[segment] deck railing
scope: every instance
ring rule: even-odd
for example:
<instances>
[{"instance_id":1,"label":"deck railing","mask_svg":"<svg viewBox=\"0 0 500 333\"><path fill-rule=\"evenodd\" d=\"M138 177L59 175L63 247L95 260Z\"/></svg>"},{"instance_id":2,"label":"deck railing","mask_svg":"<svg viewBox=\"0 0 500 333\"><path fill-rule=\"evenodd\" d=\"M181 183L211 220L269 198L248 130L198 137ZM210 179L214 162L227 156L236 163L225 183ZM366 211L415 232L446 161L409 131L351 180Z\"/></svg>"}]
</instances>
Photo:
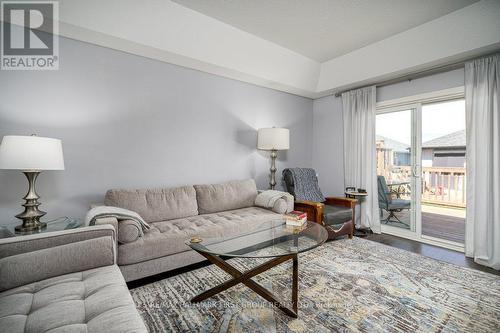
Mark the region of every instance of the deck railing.
<instances>
[{"instance_id":1,"label":"deck railing","mask_svg":"<svg viewBox=\"0 0 500 333\"><path fill-rule=\"evenodd\" d=\"M466 207L466 181L465 168L449 167L423 167L421 180L422 182L422 191L421 196L422 202L449 206L462 207ZM395 181L409 181L411 178L411 166L394 166L389 170L385 170L386 178L388 182ZM408 186L408 193L411 191Z\"/></svg>"}]
</instances>

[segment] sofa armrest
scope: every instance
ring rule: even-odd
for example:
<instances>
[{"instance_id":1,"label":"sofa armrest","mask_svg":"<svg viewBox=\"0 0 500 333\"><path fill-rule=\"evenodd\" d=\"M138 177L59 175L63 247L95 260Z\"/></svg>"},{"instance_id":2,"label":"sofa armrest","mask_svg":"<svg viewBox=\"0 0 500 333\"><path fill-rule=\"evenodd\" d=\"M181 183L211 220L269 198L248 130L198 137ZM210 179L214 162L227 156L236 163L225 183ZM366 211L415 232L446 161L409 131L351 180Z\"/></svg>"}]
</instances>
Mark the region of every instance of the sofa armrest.
<instances>
[{"instance_id":1,"label":"sofa armrest","mask_svg":"<svg viewBox=\"0 0 500 333\"><path fill-rule=\"evenodd\" d=\"M350 198L340 197L327 197L324 203L327 205L335 205L342 206L350 208L354 208L358 201L358 200Z\"/></svg>"},{"instance_id":2,"label":"sofa armrest","mask_svg":"<svg viewBox=\"0 0 500 333\"><path fill-rule=\"evenodd\" d=\"M304 212L307 213L308 220L322 224L323 223L322 219L323 211L324 204L319 202L303 201L295 201L294 206L295 206L295 210L299 210Z\"/></svg>"},{"instance_id":3,"label":"sofa armrest","mask_svg":"<svg viewBox=\"0 0 500 333\"><path fill-rule=\"evenodd\" d=\"M105 225L109 225L113 227L115 231L116 236L117 236L118 234L119 228L119 222L117 218L113 217L100 217L102 218L97 218L95 219L95 223L94 225L98 226ZM116 239L118 237L116 237L114 238Z\"/></svg>"},{"instance_id":4,"label":"sofa armrest","mask_svg":"<svg viewBox=\"0 0 500 333\"><path fill-rule=\"evenodd\" d=\"M116 248L115 244L116 234L112 226L93 226L69 230L0 239L0 291L6 290L34 282L57 276L114 264L116 263Z\"/></svg>"},{"instance_id":5,"label":"sofa armrest","mask_svg":"<svg viewBox=\"0 0 500 333\"><path fill-rule=\"evenodd\" d=\"M118 228L119 224L117 219L113 217L103 217L101 218L96 218L95 221L94 225L112 225L115 230L116 236L116 240L118 237ZM105 206L105 204L103 203L91 203L90 206L91 209L96 207Z\"/></svg>"},{"instance_id":6,"label":"sofa armrest","mask_svg":"<svg viewBox=\"0 0 500 333\"><path fill-rule=\"evenodd\" d=\"M254 205L261 208L267 209L279 214L283 214L288 213L294 210L294 197L290 193L282 191L274 190L258 190L257 192L258 194L254 201ZM274 202L274 206L270 207L268 206L272 197L273 198L276 194L280 195L280 198ZM266 196L266 192L273 192L271 197Z\"/></svg>"}]
</instances>

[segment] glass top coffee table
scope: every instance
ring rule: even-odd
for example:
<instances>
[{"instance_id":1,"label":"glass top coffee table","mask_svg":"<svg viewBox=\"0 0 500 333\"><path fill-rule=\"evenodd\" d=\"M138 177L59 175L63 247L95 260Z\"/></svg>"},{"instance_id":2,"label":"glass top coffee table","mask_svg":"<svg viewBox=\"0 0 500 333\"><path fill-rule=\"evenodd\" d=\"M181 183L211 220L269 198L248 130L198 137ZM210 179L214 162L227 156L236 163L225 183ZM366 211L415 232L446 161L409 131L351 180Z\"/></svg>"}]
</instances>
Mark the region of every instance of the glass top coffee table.
<instances>
[{"instance_id":1,"label":"glass top coffee table","mask_svg":"<svg viewBox=\"0 0 500 333\"><path fill-rule=\"evenodd\" d=\"M46 227L42 229L25 232L15 232L15 226L19 225L20 221L14 221L4 225L0 225L0 238L4 238L17 236L42 233L56 231L71 229L74 229L82 226L83 222L82 220L68 217L60 217L55 219L47 221L41 221L46 223Z\"/></svg>"},{"instance_id":2,"label":"glass top coffee table","mask_svg":"<svg viewBox=\"0 0 500 333\"><path fill-rule=\"evenodd\" d=\"M312 249L324 243L328 239L328 234L325 228L319 224L312 222L307 222L303 227L291 227L286 225L285 220L277 220L270 221L268 226L241 235L228 237L210 238L192 237L186 244L220 268L233 277L229 280L198 295L190 301L194 303L200 302L236 285L242 283L262 297L290 316L296 318L298 314L298 254ZM251 278L289 260L293 260L292 296L291 309L268 290L252 280ZM245 272L241 272L223 259L234 258L269 258L271 259Z\"/></svg>"}]
</instances>

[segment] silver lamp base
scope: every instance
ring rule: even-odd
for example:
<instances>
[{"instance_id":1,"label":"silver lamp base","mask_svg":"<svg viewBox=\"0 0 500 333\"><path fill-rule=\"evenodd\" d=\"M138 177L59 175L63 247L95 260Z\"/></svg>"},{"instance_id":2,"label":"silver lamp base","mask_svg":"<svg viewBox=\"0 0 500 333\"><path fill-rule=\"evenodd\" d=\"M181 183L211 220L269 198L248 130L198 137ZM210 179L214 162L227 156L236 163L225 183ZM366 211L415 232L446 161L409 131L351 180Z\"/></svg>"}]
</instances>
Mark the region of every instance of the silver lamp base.
<instances>
[{"instance_id":1,"label":"silver lamp base","mask_svg":"<svg viewBox=\"0 0 500 333\"><path fill-rule=\"evenodd\" d=\"M275 189L276 184L276 180L275 175L277 170L276 166L277 150L273 149L271 151L271 159L270 178L270 189L273 190Z\"/></svg>"},{"instance_id":2,"label":"silver lamp base","mask_svg":"<svg viewBox=\"0 0 500 333\"><path fill-rule=\"evenodd\" d=\"M15 216L23 221L23 223L15 227L15 231L21 233L35 231L40 230L46 227L46 223L40 221L40 218L47 213L38 209L39 204L38 199L40 198L36 192L35 187L36 180L40 172L38 171L27 171L22 173L24 173L28 180L29 186L28 192L23 199L26 201L22 206L24 206L24 211Z\"/></svg>"}]
</instances>

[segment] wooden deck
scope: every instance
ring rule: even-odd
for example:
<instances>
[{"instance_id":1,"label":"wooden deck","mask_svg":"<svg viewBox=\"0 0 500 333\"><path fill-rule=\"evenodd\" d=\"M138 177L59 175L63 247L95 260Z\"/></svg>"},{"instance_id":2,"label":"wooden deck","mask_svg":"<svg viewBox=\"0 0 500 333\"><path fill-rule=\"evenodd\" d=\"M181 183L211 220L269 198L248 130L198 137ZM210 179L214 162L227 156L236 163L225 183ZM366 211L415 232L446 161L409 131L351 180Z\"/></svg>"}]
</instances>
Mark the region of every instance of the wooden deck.
<instances>
[{"instance_id":1,"label":"wooden deck","mask_svg":"<svg viewBox=\"0 0 500 333\"><path fill-rule=\"evenodd\" d=\"M422 212L422 234L424 235L464 244L465 240L465 219L460 217L450 216L425 212Z\"/></svg>"},{"instance_id":2,"label":"wooden deck","mask_svg":"<svg viewBox=\"0 0 500 333\"><path fill-rule=\"evenodd\" d=\"M465 218L457 216L452 216L451 214L447 214L447 209L443 209L443 214L422 211L421 215L422 217L422 233L423 235L455 242L464 244L465 240ZM404 223L393 222L389 222L388 225L406 229L410 229L410 216L409 211L405 211L396 213L397 217ZM384 210L383 218L385 219L387 215Z\"/></svg>"}]
</instances>

